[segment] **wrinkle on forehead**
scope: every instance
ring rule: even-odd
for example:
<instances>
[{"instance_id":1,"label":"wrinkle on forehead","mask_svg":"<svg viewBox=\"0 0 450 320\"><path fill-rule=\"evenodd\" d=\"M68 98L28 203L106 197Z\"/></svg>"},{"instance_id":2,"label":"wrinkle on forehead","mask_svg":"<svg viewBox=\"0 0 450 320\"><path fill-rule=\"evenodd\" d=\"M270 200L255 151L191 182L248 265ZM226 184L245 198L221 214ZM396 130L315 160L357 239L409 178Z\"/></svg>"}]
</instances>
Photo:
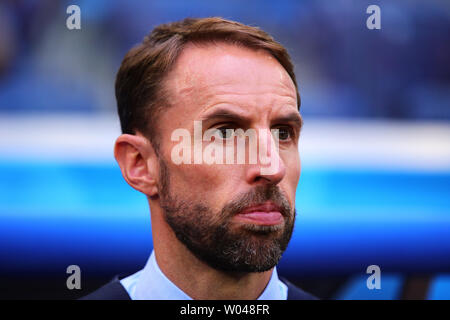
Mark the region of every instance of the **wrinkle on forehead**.
<instances>
[{"instance_id":1,"label":"wrinkle on forehead","mask_svg":"<svg viewBox=\"0 0 450 320\"><path fill-rule=\"evenodd\" d=\"M231 44L219 43L218 44L200 45L190 44L183 50L167 80L166 84L170 89L172 97L177 100L193 99L197 102L204 102L219 95L223 96L254 95L271 94L282 97L291 98L296 104L296 90L292 80L287 72L276 59L264 50L256 50Z\"/></svg>"}]
</instances>

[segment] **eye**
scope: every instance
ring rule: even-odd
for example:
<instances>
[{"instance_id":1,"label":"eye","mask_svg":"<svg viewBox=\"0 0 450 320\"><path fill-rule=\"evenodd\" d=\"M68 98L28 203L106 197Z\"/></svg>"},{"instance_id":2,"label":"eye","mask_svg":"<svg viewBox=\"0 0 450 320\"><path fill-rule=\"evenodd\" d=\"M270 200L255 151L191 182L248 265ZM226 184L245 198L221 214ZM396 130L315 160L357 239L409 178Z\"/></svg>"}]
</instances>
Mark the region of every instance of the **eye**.
<instances>
[{"instance_id":1,"label":"eye","mask_svg":"<svg viewBox=\"0 0 450 320\"><path fill-rule=\"evenodd\" d=\"M226 126L224 126L217 128L216 129L219 134L219 136L223 139L228 139L232 137L234 132L234 128L228 125Z\"/></svg>"},{"instance_id":2,"label":"eye","mask_svg":"<svg viewBox=\"0 0 450 320\"><path fill-rule=\"evenodd\" d=\"M292 128L286 126L282 127L274 128L278 131L277 138L282 141L287 141L293 138L294 135L293 132Z\"/></svg>"}]
</instances>

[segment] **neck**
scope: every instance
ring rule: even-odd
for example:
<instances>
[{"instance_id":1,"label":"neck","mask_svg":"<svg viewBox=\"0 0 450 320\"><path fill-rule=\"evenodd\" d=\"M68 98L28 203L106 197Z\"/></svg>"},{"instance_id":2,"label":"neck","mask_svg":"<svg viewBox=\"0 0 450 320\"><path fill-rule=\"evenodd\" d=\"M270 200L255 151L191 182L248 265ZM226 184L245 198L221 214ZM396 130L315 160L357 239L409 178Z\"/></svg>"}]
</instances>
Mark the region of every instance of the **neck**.
<instances>
[{"instance_id":1,"label":"neck","mask_svg":"<svg viewBox=\"0 0 450 320\"><path fill-rule=\"evenodd\" d=\"M194 299L205 300L211 299L216 300L228 299L231 300L246 300L257 299L264 290L268 283L274 269L265 272L255 273L244 273L224 272L213 268L203 262L193 255L176 237L172 230L167 224L158 208L151 208L151 214L153 241L156 260L160 269L168 279L189 296Z\"/></svg>"}]
</instances>

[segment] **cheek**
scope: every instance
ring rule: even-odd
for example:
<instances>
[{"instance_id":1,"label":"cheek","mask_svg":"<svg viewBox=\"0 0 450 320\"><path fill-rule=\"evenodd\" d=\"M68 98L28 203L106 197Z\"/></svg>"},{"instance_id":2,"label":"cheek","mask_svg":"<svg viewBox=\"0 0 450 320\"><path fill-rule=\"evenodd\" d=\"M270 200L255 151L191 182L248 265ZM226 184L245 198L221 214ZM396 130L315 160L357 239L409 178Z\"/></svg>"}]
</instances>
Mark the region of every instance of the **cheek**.
<instances>
[{"instance_id":1,"label":"cheek","mask_svg":"<svg viewBox=\"0 0 450 320\"><path fill-rule=\"evenodd\" d=\"M301 163L299 155L297 151L295 154L291 154L287 157L287 161L285 162L286 168L286 175L287 181L289 184L290 189L295 193L300 178L301 170Z\"/></svg>"},{"instance_id":2,"label":"cheek","mask_svg":"<svg viewBox=\"0 0 450 320\"><path fill-rule=\"evenodd\" d=\"M171 176L173 183L184 189L188 192L191 192L195 190L204 194L207 193L214 193L216 194L222 190L227 188L228 185L235 181L234 177L235 175L232 169L232 166L226 165L207 165L203 164L199 165L189 164L183 165L171 165Z\"/></svg>"},{"instance_id":3,"label":"cheek","mask_svg":"<svg viewBox=\"0 0 450 320\"><path fill-rule=\"evenodd\" d=\"M207 206L214 211L220 211L226 203L234 197L241 183L239 173L235 165L184 165L182 166L175 166L171 179L171 191L181 199L189 200L191 202L200 202Z\"/></svg>"}]
</instances>

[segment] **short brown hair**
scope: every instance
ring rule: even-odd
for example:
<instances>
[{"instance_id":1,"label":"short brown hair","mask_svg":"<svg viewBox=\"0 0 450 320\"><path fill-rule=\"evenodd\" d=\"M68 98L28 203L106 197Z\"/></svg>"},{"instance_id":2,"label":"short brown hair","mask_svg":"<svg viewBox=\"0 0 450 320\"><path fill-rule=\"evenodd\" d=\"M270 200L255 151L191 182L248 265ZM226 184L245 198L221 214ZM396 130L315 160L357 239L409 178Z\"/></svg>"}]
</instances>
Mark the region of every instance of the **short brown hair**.
<instances>
[{"instance_id":1,"label":"short brown hair","mask_svg":"<svg viewBox=\"0 0 450 320\"><path fill-rule=\"evenodd\" d=\"M185 45L190 42L215 42L219 41L231 43L255 49L264 49L277 59L287 72L293 81L297 91L298 108L300 108L300 99L293 65L287 50L267 33L256 27L249 26L236 22L217 17L209 18L189 18L176 22L159 25L139 44L130 50L124 58L117 74L115 86L119 117L123 133L134 134L138 131L147 136L154 146L158 145L155 140L155 124L158 110L165 104L162 84L165 77L168 73Z\"/></svg>"}]
</instances>

